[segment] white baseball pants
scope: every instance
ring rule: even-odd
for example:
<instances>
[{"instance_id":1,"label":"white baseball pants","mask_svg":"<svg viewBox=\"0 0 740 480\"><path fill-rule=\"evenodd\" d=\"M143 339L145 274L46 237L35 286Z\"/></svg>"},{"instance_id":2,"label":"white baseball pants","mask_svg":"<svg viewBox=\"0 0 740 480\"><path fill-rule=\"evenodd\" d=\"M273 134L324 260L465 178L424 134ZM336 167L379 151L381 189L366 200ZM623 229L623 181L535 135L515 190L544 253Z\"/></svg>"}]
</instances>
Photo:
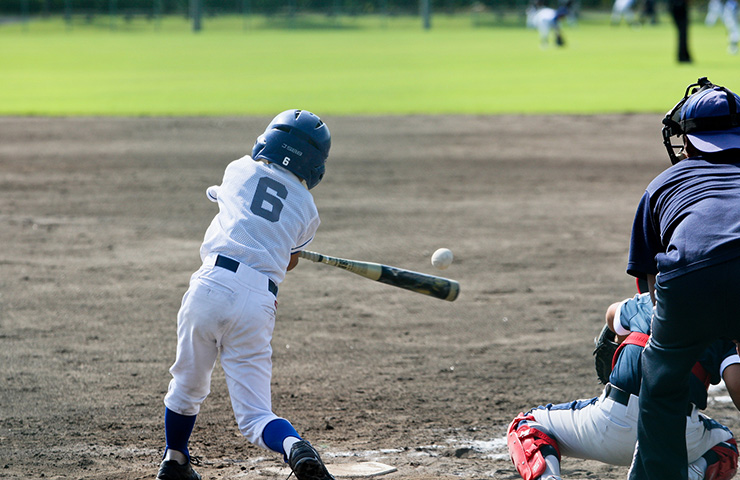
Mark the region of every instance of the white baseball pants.
<instances>
[{"instance_id":1,"label":"white baseball pants","mask_svg":"<svg viewBox=\"0 0 740 480\"><path fill-rule=\"evenodd\" d=\"M178 315L177 335L178 339L176 359L170 370L172 377L164 402L167 408L182 415L197 415L203 402L210 392L211 376L219 353L234 412L241 433L252 443L266 449L261 433L267 424L278 417L272 412L271 397L272 348L271 343L276 311L276 297L267 290L268 280L266 276L242 264L236 272L214 266L215 256L206 257L202 267L192 275L189 288L185 294Z\"/></svg>"},{"instance_id":2,"label":"white baseball pants","mask_svg":"<svg viewBox=\"0 0 740 480\"><path fill-rule=\"evenodd\" d=\"M637 422L639 410L639 397L631 395L627 406L616 402L602 393L601 397L556 405L551 405L535 408L530 412L552 438L557 440L562 456L596 460L609 464L627 466L631 465L637 439ZM691 415L687 417L686 438L689 464L694 462L714 446L733 437L732 433L725 427L693 408Z\"/></svg>"}]
</instances>

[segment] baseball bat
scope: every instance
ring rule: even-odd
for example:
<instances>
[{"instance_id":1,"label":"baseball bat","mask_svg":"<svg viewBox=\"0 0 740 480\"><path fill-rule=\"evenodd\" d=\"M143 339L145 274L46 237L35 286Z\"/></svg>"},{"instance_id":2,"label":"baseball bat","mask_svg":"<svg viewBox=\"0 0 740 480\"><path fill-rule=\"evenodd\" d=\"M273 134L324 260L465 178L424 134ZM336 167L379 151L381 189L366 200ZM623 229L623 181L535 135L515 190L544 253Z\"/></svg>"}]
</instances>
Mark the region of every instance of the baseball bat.
<instances>
[{"instance_id":1,"label":"baseball bat","mask_svg":"<svg viewBox=\"0 0 740 480\"><path fill-rule=\"evenodd\" d=\"M421 273L381 264L340 258L309 251L300 251L299 256L313 262L328 264L351 272L369 279L425 295L453 302L459 295L460 287L457 281L441 277Z\"/></svg>"}]
</instances>

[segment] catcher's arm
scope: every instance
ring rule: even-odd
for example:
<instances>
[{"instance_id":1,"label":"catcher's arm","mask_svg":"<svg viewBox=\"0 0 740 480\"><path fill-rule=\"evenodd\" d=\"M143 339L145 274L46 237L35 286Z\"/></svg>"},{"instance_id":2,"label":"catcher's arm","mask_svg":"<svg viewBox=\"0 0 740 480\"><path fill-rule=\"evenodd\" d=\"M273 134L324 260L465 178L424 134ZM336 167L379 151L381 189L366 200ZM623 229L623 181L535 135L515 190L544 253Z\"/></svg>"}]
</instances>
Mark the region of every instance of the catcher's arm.
<instances>
[{"instance_id":1,"label":"catcher's arm","mask_svg":"<svg viewBox=\"0 0 740 480\"><path fill-rule=\"evenodd\" d=\"M724 369L723 374L723 378L725 385L732 400L737 409L740 410L740 364L731 364Z\"/></svg>"},{"instance_id":2,"label":"catcher's arm","mask_svg":"<svg viewBox=\"0 0 740 480\"><path fill-rule=\"evenodd\" d=\"M606 312L605 321L610 330L614 331L614 321L616 317L616 313L621 303L622 302L615 302L609 306Z\"/></svg>"},{"instance_id":3,"label":"catcher's arm","mask_svg":"<svg viewBox=\"0 0 740 480\"><path fill-rule=\"evenodd\" d=\"M656 275L651 274L647 274L648 292L649 290L651 298L653 305L656 305L655 292Z\"/></svg>"},{"instance_id":4,"label":"catcher's arm","mask_svg":"<svg viewBox=\"0 0 740 480\"><path fill-rule=\"evenodd\" d=\"M612 332L616 332L617 328L616 330L614 323L616 318L616 314L618 310L621 306L622 302L616 302L609 306L606 312L606 325ZM615 340L618 344L622 342L628 335L615 335Z\"/></svg>"}]
</instances>

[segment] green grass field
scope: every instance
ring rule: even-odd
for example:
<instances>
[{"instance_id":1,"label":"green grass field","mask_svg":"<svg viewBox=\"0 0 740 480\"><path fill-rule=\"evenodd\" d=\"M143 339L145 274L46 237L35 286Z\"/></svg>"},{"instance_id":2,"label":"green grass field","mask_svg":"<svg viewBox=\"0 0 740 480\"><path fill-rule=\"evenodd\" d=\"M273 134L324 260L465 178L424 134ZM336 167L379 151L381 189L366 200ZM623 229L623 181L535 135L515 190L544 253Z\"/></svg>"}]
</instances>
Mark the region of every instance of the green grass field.
<instances>
[{"instance_id":1,"label":"green grass field","mask_svg":"<svg viewBox=\"0 0 740 480\"><path fill-rule=\"evenodd\" d=\"M740 57L728 55L724 26L705 27L697 14L690 32L690 46L696 62L689 65L676 63L676 31L667 16L656 26L610 27L607 16L585 13L577 25L564 25L567 48L540 48L536 31L525 29L517 16L500 24L466 16L434 16L431 30L423 30L420 19L367 17L341 19L319 29L309 21L275 28L259 18L221 17L205 19L203 31L195 34L184 18L166 18L156 24L139 19L131 23L104 17L90 24L77 20L70 28L60 19L0 25L0 115L270 115L287 108L306 108L322 114L451 114L664 112L680 98L686 85L703 76L739 91Z\"/></svg>"}]
</instances>

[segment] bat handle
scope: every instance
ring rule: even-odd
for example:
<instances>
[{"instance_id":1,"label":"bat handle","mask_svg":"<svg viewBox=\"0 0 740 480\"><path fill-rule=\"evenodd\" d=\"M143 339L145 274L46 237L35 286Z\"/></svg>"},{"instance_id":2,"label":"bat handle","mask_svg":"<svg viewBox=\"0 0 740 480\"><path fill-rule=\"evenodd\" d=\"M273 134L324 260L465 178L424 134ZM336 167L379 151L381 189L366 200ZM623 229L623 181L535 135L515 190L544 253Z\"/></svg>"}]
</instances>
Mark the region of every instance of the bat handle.
<instances>
[{"instance_id":1,"label":"bat handle","mask_svg":"<svg viewBox=\"0 0 740 480\"><path fill-rule=\"evenodd\" d=\"M323 256L320 254L315 252L303 250L299 252L299 257L315 262L321 262Z\"/></svg>"}]
</instances>

